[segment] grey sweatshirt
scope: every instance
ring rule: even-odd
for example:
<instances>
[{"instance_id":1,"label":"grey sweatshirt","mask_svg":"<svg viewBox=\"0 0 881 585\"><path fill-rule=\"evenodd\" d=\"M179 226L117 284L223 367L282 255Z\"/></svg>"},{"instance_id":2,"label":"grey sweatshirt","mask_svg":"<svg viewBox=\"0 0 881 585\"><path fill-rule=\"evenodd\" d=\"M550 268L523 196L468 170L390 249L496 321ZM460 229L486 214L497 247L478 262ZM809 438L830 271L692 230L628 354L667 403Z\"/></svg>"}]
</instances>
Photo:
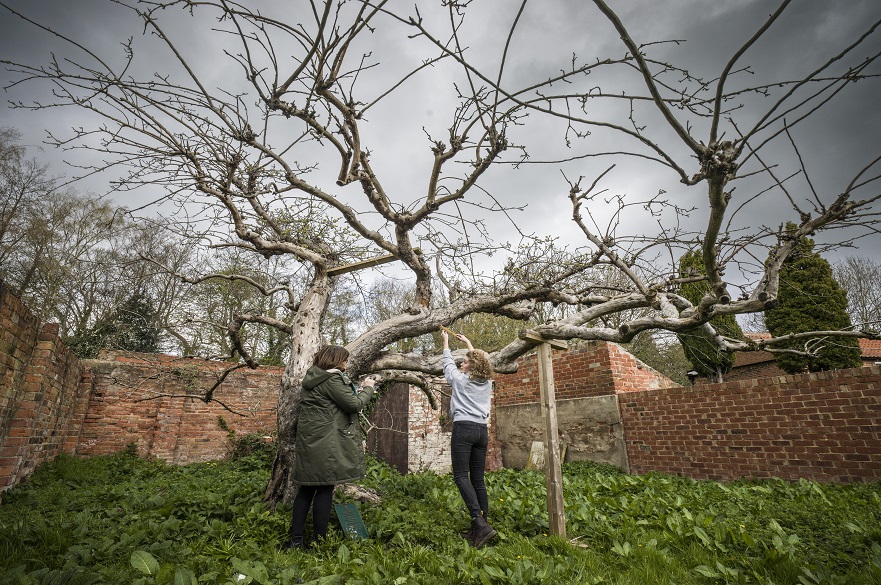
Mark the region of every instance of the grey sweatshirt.
<instances>
[{"instance_id":1,"label":"grey sweatshirt","mask_svg":"<svg viewBox=\"0 0 881 585\"><path fill-rule=\"evenodd\" d=\"M490 413L490 406L493 380L477 381L471 379L457 368L450 350L443 350L442 364L445 377L452 389L450 408L452 418L454 422L467 421L486 424Z\"/></svg>"}]
</instances>

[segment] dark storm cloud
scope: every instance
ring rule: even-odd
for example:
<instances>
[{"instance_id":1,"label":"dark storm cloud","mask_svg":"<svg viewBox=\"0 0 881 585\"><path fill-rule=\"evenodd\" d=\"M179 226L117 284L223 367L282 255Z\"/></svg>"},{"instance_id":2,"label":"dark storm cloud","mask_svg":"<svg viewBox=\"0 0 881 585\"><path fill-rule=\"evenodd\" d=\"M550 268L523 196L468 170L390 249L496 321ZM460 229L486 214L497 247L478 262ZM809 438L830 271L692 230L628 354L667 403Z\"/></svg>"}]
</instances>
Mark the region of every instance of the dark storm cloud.
<instances>
[{"instance_id":1,"label":"dark storm cloud","mask_svg":"<svg viewBox=\"0 0 881 585\"><path fill-rule=\"evenodd\" d=\"M685 39L683 44L649 45L650 56L684 65L694 75L712 81L726 63L778 5L761 0L679 0L662 2L642 0L611 3L638 43ZM881 16L881 3L874 0L839 2L803 0L794 3L740 62L751 64L751 73L738 73L731 82L745 87L771 79L796 80L839 52ZM503 79L514 87L537 81L570 65L573 54L582 62L623 55L626 51L617 34L592 3L575 0L544 0L528 3L509 50ZM399 94L421 96L418 100L399 99L389 109L375 108L364 134L390 152L377 151L375 165L390 176L389 191L414 199L424 188L426 170L431 163L427 133L440 138L450 125L453 91L437 80L412 79ZM793 130L816 188L833 195L851 175L877 155L881 110L876 104L879 80L866 80L815 119ZM106 0L0 0L76 39L117 64L125 57L121 42L144 31L126 9ZM567 209L566 185L556 167L527 168L519 172L493 171L486 180L510 204L531 204L530 211L515 216L526 232L553 233L578 240ZM472 23L463 28L473 60L492 75L497 73L509 27L519 2L499 0L471 3ZM686 189L669 169L642 163L623 167L610 178L609 190L642 198L664 189L685 203L701 201L698 189ZM5 58L33 63L46 62L52 50L61 58L71 49L7 13L0 19L0 53ZM36 114L6 109L0 111L0 124L22 129L27 144L39 144L46 128L56 133L84 123L84 113L69 109L49 110ZM183 28L179 48L201 63L213 87L232 81L224 76L235 69L220 67L217 46L196 31ZM512 137L537 149L559 144L553 155L570 156L574 152L561 144L565 127L551 121L535 129L512 129ZM422 56L419 40L380 34L370 37L377 51L415 62ZM766 197L754 211L744 209L735 220L738 226L764 225L773 208L796 220L781 196ZM647 129L686 160L688 173L697 168L667 126L657 118L646 118ZM590 141L575 145L579 148L600 144L607 151L631 146L618 136L595 129ZM589 159L563 166L568 176L597 175L608 163ZM33 86L11 89L6 99L47 101ZM394 74L381 78L378 86L361 88L376 96L394 82ZM48 151L44 154L61 173L60 158L86 155ZM298 14L288 3L260 3L265 10L281 8L279 14ZM737 185L735 201L757 191L763 185ZM784 140L774 144L775 153L792 161L791 147ZM170 14L162 16L171 28L189 26L189 22ZM102 191L106 176L85 183L79 188ZM509 224L496 224L502 240L515 236ZM419 3L422 15L430 16L438 3ZM150 66L162 71L165 53L150 59ZM706 141L706 132L698 121L695 137ZM754 120L745 112L735 113L746 126ZM875 33L873 44L881 51L881 34ZM411 118L418 121L408 126L399 121ZM699 223L705 219L697 213L691 220Z\"/></svg>"}]
</instances>

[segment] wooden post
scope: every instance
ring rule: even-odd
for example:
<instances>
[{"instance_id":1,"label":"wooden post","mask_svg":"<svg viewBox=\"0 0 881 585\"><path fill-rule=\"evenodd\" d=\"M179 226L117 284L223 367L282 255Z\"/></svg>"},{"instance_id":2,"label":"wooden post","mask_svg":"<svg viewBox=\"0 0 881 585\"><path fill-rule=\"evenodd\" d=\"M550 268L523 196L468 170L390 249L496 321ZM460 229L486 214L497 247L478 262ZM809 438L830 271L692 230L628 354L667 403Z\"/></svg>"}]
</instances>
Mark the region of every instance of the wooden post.
<instances>
[{"instance_id":1,"label":"wooden post","mask_svg":"<svg viewBox=\"0 0 881 585\"><path fill-rule=\"evenodd\" d=\"M567 349L567 343L557 341L545 340L539 335L529 332L525 332L519 337L542 342L538 346L538 364L541 404L544 428L546 481L547 499L550 534L566 539L565 513L564 506L560 449L552 358L552 348Z\"/></svg>"}]
</instances>

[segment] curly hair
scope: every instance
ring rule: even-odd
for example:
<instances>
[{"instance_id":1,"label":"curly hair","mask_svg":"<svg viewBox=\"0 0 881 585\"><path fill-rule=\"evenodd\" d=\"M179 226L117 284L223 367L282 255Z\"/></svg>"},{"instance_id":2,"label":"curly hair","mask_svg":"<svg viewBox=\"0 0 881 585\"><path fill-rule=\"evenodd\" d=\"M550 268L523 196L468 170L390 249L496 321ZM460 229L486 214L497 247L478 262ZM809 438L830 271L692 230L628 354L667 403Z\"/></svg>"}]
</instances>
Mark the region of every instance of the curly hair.
<instances>
[{"instance_id":1,"label":"curly hair","mask_svg":"<svg viewBox=\"0 0 881 585\"><path fill-rule=\"evenodd\" d=\"M489 356L485 351L478 349L466 353L470 361L470 378L483 381L492 379L494 371L490 361Z\"/></svg>"}]
</instances>

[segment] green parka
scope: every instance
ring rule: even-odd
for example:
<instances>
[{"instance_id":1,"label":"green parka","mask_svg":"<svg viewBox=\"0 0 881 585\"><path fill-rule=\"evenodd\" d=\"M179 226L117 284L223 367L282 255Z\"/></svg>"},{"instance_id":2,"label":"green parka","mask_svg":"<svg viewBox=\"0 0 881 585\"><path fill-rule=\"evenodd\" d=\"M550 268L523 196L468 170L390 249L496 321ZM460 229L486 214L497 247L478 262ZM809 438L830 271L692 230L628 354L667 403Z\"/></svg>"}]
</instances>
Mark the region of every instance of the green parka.
<instances>
[{"instance_id":1,"label":"green parka","mask_svg":"<svg viewBox=\"0 0 881 585\"><path fill-rule=\"evenodd\" d=\"M363 477L366 471L361 433L357 415L369 401L373 393L373 388L365 387L360 394L348 377L341 371L334 369L327 371L313 365L306 373L302 385L301 408L298 419L295 447L296 456L292 480L301 485L334 485L351 481Z\"/></svg>"}]
</instances>

